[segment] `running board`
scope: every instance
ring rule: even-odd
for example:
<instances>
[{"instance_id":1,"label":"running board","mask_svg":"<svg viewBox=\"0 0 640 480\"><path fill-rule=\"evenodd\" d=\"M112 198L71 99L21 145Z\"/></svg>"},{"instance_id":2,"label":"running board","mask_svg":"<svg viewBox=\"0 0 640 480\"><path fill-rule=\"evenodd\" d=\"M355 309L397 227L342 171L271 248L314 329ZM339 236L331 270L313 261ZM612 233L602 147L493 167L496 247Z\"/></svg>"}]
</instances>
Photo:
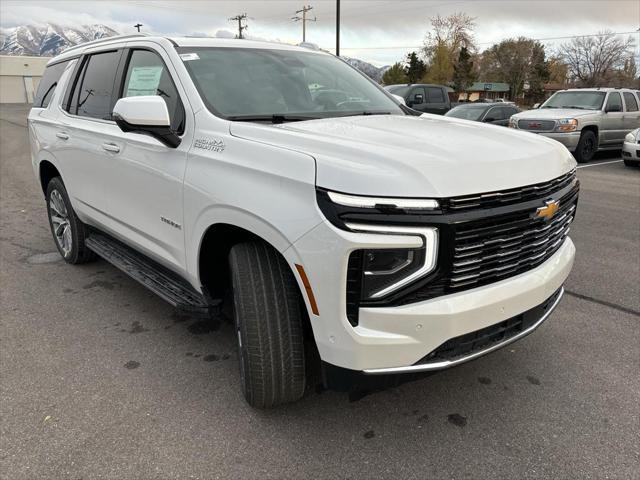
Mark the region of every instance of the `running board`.
<instances>
[{"instance_id":1,"label":"running board","mask_svg":"<svg viewBox=\"0 0 640 480\"><path fill-rule=\"evenodd\" d=\"M84 240L87 247L101 257L162 298L181 312L190 316L204 317L209 318L218 312L222 300L214 299L207 300L204 295L198 292L185 280L161 265L113 238L93 232Z\"/></svg>"}]
</instances>

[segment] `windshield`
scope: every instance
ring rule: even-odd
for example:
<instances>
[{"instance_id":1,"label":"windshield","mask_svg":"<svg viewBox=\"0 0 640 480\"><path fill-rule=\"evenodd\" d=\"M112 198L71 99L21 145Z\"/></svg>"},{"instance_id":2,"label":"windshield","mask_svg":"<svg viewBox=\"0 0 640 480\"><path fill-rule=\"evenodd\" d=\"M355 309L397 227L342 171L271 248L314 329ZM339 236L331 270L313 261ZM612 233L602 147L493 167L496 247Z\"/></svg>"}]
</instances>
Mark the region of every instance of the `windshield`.
<instances>
[{"instance_id":1,"label":"windshield","mask_svg":"<svg viewBox=\"0 0 640 480\"><path fill-rule=\"evenodd\" d=\"M360 73L340 60L330 55L302 51L240 48L185 48L178 49L186 67L208 108L214 113L232 120L260 120L287 121L369 114L404 114L391 98Z\"/></svg>"},{"instance_id":2,"label":"windshield","mask_svg":"<svg viewBox=\"0 0 640 480\"><path fill-rule=\"evenodd\" d=\"M459 106L452 109L445 114L445 116L463 119L469 120L478 121L486 110L488 108L485 106Z\"/></svg>"},{"instance_id":3,"label":"windshield","mask_svg":"<svg viewBox=\"0 0 640 480\"><path fill-rule=\"evenodd\" d=\"M572 92L559 92L555 94L539 108L573 108L595 110L601 110L605 96L605 92L591 91L576 91Z\"/></svg>"}]
</instances>

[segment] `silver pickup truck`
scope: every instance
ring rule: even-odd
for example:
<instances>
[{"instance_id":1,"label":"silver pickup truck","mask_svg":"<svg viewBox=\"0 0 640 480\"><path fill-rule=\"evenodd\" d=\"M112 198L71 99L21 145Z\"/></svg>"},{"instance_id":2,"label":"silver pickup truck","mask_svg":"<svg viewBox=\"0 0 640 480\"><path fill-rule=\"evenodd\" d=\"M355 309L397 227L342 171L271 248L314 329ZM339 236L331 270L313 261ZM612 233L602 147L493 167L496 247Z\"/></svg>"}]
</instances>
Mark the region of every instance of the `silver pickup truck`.
<instances>
[{"instance_id":1,"label":"silver pickup truck","mask_svg":"<svg viewBox=\"0 0 640 480\"><path fill-rule=\"evenodd\" d=\"M565 145L574 155L578 162L589 162L598 150L622 148L625 135L636 128L640 127L640 92L635 90L611 88L599 88L595 89L570 89L557 92L537 109L524 112L511 116L509 127L529 131L555 139Z\"/></svg>"}]
</instances>

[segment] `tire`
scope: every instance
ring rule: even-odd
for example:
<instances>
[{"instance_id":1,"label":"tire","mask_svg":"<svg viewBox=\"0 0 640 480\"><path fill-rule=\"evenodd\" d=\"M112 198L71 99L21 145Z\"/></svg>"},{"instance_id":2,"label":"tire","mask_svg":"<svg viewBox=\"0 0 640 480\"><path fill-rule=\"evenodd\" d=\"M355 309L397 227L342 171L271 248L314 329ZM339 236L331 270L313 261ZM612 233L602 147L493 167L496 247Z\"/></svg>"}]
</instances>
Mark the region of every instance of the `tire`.
<instances>
[{"instance_id":1,"label":"tire","mask_svg":"<svg viewBox=\"0 0 640 480\"><path fill-rule=\"evenodd\" d=\"M597 151L597 140L596 136L594 132L590 130L587 130L582 132L581 136L576 149L574 153L575 158L578 163L586 163L592 160L593 157Z\"/></svg>"},{"instance_id":2,"label":"tire","mask_svg":"<svg viewBox=\"0 0 640 480\"><path fill-rule=\"evenodd\" d=\"M234 320L238 342L243 393L248 403L255 408L267 408L300 399L304 395L305 382L304 342L303 338L301 298L295 278L288 264L276 250L263 242L252 242L235 245L231 250L229 257L233 291Z\"/></svg>"},{"instance_id":3,"label":"tire","mask_svg":"<svg viewBox=\"0 0 640 480\"><path fill-rule=\"evenodd\" d=\"M65 186L60 177L55 177L47 184L46 195L47 211L51 232L58 251L66 262L72 264L80 264L92 261L97 258L96 254L88 249L85 244L85 240L88 235L88 227L80 221L73 210Z\"/></svg>"}]
</instances>

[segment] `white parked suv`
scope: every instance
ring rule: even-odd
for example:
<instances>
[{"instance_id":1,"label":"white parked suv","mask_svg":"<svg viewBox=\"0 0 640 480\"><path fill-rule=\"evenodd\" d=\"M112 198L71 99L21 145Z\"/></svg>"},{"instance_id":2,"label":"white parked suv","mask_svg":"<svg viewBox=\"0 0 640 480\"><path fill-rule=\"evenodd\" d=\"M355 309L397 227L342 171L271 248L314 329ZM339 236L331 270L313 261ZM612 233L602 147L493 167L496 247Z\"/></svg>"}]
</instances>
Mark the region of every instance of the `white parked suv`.
<instances>
[{"instance_id":1,"label":"white parked suv","mask_svg":"<svg viewBox=\"0 0 640 480\"><path fill-rule=\"evenodd\" d=\"M28 120L33 166L45 194L51 229L58 249L67 262L75 265L101 256L189 315L212 316L227 296L232 300L244 395L251 406L266 407L301 398L305 388L305 360L317 347L327 385L344 385L344 380L378 375L439 370L471 360L523 337L538 327L558 304L574 259L575 248L568 235L580 191L573 158L565 148L549 139L492 126L437 116L417 117L369 79L331 54L286 45L238 40L130 36L102 40L69 49L49 62Z\"/></svg>"}]
</instances>

